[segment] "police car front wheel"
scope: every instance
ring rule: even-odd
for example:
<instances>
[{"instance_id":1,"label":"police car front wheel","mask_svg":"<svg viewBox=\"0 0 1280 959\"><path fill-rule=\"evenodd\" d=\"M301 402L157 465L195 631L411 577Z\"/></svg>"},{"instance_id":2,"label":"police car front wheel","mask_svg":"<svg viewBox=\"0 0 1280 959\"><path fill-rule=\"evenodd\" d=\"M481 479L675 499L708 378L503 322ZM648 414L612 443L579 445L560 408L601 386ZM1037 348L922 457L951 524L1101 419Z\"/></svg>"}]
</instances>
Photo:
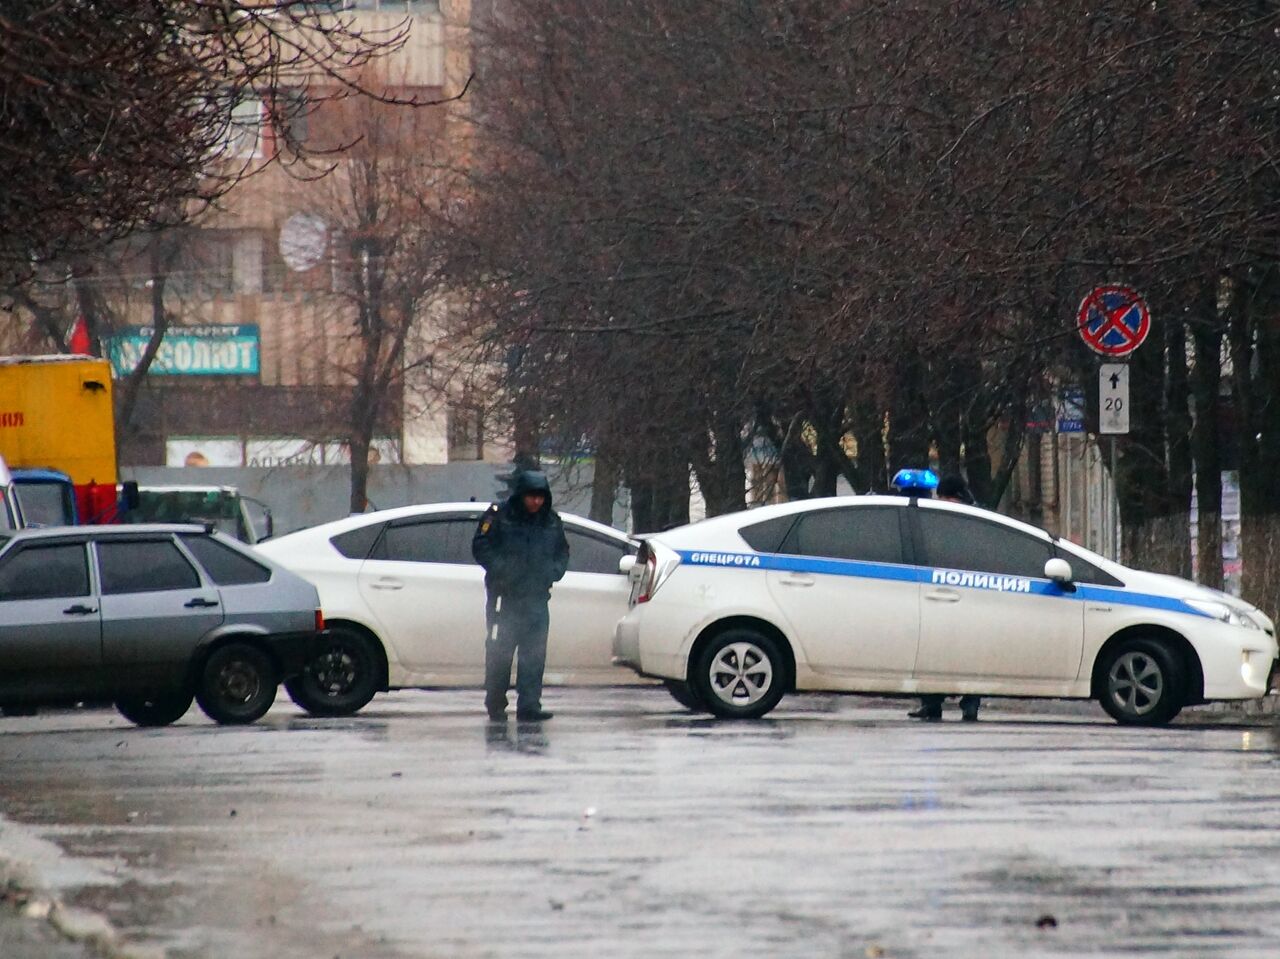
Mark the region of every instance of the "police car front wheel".
<instances>
[{"instance_id":1,"label":"police car front wheel","mask_svg":"<svg viewBox=\"0 0 1280 959\"><path fill-rule=\"evenodd\" d=\"M1181 710L1185 702L1186 671L1180 658L1168 645L1156 639L1136 638L1123 641L1111 651L1102 665L1100 699L1101 705L1117 722L1127 725L1163 725L1172 720Z\"/></svg>"},{"instance_id":2,"label":"police car front wheel","mask_svg":"<svg viewBox=\"0 0 1280 959\"><path fill-rule=\"evenodd\" d=\"M711 713L724 718L757 718L770 712L778 703L787 687L786 662L775 639L749 629L730 629L712 638L698 653L690 671L690 684L700 700Z\"/></svg>"}]
</instances>

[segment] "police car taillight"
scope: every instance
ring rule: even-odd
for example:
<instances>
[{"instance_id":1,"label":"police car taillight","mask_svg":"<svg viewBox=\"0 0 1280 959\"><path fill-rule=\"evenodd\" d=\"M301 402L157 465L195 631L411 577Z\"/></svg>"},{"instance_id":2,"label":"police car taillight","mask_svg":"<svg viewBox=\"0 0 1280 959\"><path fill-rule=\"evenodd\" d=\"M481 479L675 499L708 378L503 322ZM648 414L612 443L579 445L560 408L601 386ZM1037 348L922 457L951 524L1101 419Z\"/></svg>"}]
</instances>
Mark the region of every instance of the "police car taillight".
<instances>
[{"instance_id":1,"label":"police car taillight","mask_svg":"<svg viewBox=\"0 0 1280 959\"><path fill-rule=\"evenodd\" d=\"M653 541L646 541L641 548L638 561L644 564L636 595L636 603L648 602L680 563L679 554Z\"/></svg>"},{"instance_id":2,"label":"police car taillight","mask_svg":"<svg viewBox=\"0 0 1280 959\"><path fill-rule=\"evenodd\" d=\"M636 598L636 603L643 603L649 601L654 590L657 578L657 557L648 544L644 544L641 550L643 557L643 570L641 575Z\"/></svg>"}]
</instances>

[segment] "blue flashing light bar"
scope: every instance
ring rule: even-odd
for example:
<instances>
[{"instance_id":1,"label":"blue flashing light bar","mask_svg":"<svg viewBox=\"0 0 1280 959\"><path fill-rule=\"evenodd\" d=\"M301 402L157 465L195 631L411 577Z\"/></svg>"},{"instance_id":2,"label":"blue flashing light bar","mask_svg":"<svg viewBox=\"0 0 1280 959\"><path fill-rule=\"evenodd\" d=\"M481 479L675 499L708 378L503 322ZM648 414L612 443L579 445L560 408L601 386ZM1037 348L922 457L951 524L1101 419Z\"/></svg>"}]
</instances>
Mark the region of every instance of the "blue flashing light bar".
<instances>
[{"instance_id":1,"label":"blue flashing light bar","mask_svg":"<svg viewBox=\"0 0 1280 959\"><path fill-rule=\"evenodd\" d=\"M927 494L936 489L939 484L939 477L930 469L902 469L897 472L891 481L891 485L897 490L904 493Z\"/></svg>"}]
</instances>

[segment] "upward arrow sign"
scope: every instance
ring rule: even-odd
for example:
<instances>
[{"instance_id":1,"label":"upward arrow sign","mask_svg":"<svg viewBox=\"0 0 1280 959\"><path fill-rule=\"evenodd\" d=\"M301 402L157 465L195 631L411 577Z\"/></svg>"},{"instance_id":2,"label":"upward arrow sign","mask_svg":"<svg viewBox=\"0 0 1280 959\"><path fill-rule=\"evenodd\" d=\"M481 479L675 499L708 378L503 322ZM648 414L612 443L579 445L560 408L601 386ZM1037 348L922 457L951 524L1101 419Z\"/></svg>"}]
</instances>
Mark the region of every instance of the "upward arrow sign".
<instances>
[{"instance_id":1,"label":"upward arrow sign","mask_svg":"<svg viewBox=\"0 0 1280 959\"><path fill-rule=\"evenodd\" d=\"M1129 371L1127 366L1122 364L1103 364L1099 371L1099 434L1127 434L1130 429L1129 402Z\"/></svg>"}]
</instances>

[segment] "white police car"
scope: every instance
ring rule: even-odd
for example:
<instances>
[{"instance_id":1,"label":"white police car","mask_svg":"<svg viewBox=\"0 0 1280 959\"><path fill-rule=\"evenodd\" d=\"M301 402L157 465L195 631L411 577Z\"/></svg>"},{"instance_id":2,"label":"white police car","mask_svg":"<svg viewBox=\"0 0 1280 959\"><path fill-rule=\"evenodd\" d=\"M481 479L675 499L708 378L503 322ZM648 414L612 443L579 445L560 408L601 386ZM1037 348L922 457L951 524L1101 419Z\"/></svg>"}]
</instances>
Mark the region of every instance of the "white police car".
<instances>
[{"instance_id":1,"label":"white police car","mask_svg":"<svg viewBox=\"0 0 1280 959\"><path fill-rule=\"evenodd\" d=\"M759 717L771 711L788 690L915 694L927 692L1022 697L1096 698L1119 723L1153 725L1168 723L1186 704L1262 697L1269 689L1278 651L1272 621L1256 608L1223 594L1178 578L1126 568L1031 526L982 509L947 502L894 496L860 496L788 503L714 518L649 537L637 558L630 609L615 631L614 660L645 676L661 678L680 702L725 717Z\"/></svg>"}]
</instances>

